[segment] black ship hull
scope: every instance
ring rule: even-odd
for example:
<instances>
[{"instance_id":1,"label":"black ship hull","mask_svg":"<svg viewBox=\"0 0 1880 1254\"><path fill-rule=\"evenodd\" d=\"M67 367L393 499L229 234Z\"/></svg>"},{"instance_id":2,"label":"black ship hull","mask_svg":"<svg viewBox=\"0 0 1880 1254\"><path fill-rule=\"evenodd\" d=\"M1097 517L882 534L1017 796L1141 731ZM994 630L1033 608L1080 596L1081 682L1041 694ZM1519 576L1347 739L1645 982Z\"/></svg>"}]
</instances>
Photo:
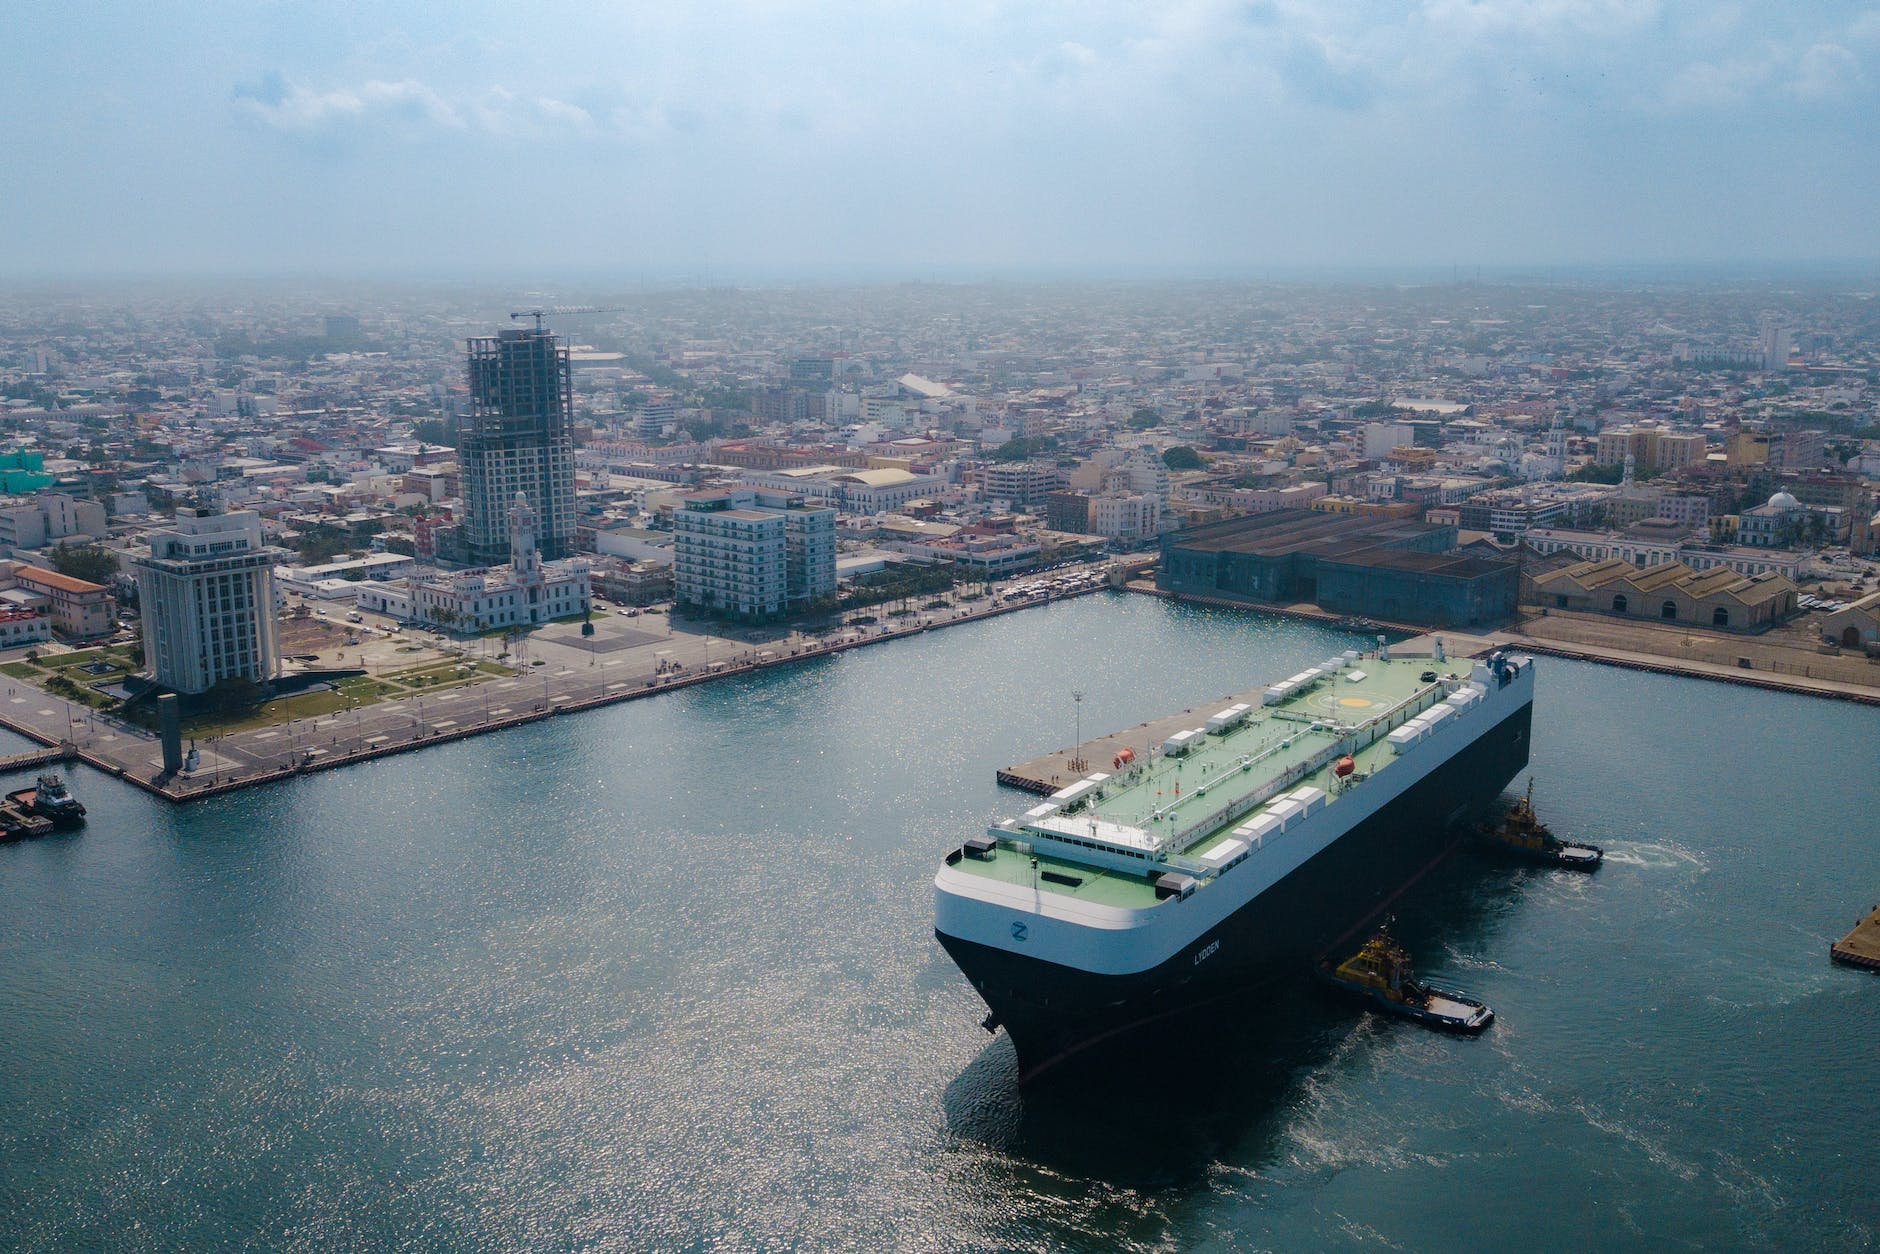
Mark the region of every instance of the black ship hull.
<instances>
[{"instance_id":1,"label":"black ship hull","mask_svg":"<svg viewBox=\"0 0 1880 1254\"><path fill-rule=\"evenodd\" d=\"M1309 970L1325 949L1363 924L1397 891L1449 851L1466 828L1460 823L1483 812L1528 763L1531 705L1524 705L1392 802L1154 969L1126 975L1097 974L937 933L937 938L992 1010L987 1023L1007 1029L1017 1053L1021 1081L1030 1081L1072 1059L1090 1055L1203 1004L1235 997L1273 980Z\"/></svg>"}]
</instances>

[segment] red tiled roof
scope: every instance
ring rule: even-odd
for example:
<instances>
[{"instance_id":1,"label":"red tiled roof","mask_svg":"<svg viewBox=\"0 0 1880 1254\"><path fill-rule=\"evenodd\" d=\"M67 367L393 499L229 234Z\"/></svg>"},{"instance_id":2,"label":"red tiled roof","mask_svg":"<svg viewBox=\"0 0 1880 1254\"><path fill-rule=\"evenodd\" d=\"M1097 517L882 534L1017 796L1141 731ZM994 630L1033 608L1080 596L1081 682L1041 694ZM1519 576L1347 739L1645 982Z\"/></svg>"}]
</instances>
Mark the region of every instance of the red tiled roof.
<instances>
[{"instance_id":1,"label":"red tiled roof","mask_svg":"<svg viewBox=\"0 0 1880 1254\"><path fill-rule=\"evenodd\" d=\"M34 566L22 566L17 569L16 575L20 580L75 594L106 591L104 586L79 579L51 570Z\"/></svg>"}]
</instances>

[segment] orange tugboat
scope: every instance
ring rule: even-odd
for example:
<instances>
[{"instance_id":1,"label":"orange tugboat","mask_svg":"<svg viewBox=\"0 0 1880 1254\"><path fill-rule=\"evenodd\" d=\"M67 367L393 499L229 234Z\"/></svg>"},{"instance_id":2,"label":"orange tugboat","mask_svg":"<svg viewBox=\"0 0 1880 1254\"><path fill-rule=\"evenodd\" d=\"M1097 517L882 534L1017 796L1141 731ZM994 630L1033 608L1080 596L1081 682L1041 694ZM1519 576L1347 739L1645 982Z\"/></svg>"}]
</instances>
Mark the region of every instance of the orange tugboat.
<instances>
[{"instance_id":1,"label":"orange tugboat","mask_svg":"<svg viewBox=\"0 0 1880 1254\"><path fill-rule=\"evenodd\" d=\"M1537 817L1532 804L1533 782L1531 777L1526 794L1506 814L1499 826L1482 828L1482 833L1490 844L1534 861L1564 868L1591 871L1603 862L1603 850L1593 845L1558 840Z\"/></svg>"},{"instance_id":2,"label":"orange tugboat","mask_svg":"<svg viewBox=\"0 0 1880 1254\"><path fill-rule=\"evenodd\" d=\"M1484 1003L1468 995L1423 984L1411 977L1409 954L1388 934L1389 919L1358 952L1334 969L1327 960L1320 963L1318 976L1333 987L1363 997L1371 1007L1444 1030L1473 1034L1483 1031L1493 1019L1493 1012Z\"/></svg>"}]
</instances>

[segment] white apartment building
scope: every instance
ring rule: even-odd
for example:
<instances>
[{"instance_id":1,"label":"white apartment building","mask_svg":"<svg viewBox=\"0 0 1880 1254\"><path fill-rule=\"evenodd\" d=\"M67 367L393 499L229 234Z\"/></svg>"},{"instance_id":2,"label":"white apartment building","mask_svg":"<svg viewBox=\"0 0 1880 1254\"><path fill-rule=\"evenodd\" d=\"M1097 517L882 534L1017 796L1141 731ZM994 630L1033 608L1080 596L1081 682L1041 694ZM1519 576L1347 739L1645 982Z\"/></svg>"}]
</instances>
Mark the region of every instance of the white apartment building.
<instances>
[{"instance_id":1,"label":"white apartment building","mask_svg":"<svg viewBox=\"0 0 1880 1254\"><path fill-rule=\"evenodd\" d=\"M1094 497L1091 501L1090 520L1094 533L1111 539L1136 540L1152 537L1159 533L1163 503L1152 495L1140 493L1120 493Z\"/></svg>"},{"instance_id":2,"label":"white apartment building","mask_svg":"<svg viewBox=\"0 0 1880 1254\"><path fill-rule=\"evenodd\" d=\"M44 492L29 498L0 498L0 551L9 554L41 548L51 542L73 538L97 540L109 536L106 511L101 503L54 492Z\"/></svg>"},{"instance_id":3,"label":"white apartment building","mask_svg":"<svg viewBox=\"0 0 1880 1254\"><path fill-rule=\"evenodd\" d=\"M1375 460L1383 458L1399 447L1415 445L1415 429L1408 424L1392 423L1370 423L1365 426L1362 433L1360 455L1367 460Z\"/></svg>"},{"instance_id":4,"label":"white apartment building","mask_svg":"<svg viewBox=\"0 0 1880 1254\"><path fill-rule=\"evenodd\" d=\"M7 607L0 609L0 650L45 642L51 639L50 616L44 612L28 609Z\"/></svg>"},{"instance_id":5,"label":"white apartment building","mask_svg":"<svg viewBox=\"0 0 1880 1254\"><path fill-rule=\"evenodd\" d=\"M741 486L685 494L674 514L674 573L676 596L680 603L748 618L774 617L813 598L835 594L835 509L810 505L799 495Z\"/></svg>"},{"instance_id":6,"label":"white apartment building","mask_svg":"<svg viewBox=\"0 0 1880 1254\"><path fill-rule=\"evenodd\" d=\"M278 671L280 659L275 609L274 566L284 553L265 544L259 515L251 510L219 515L178 513L174 527L152 533L150 555L132 560L143 618L144 644L152 676L158 684L180 693L202 693L226 678L266 684Z\"/></svg>"},{"instance_id":7,"label":"white apartment building","mask_svg":"<svg viewBox=\"0 0 1880 1254\"><path fill-rule=\"evenodd\" d=\"M1057 467L1029 462L987 464L980 472L982 495L989 500L1002 500L1021 507L1042 503L1047 495L1066 486L1067 478Z\"/></svg>"}]
</instances>

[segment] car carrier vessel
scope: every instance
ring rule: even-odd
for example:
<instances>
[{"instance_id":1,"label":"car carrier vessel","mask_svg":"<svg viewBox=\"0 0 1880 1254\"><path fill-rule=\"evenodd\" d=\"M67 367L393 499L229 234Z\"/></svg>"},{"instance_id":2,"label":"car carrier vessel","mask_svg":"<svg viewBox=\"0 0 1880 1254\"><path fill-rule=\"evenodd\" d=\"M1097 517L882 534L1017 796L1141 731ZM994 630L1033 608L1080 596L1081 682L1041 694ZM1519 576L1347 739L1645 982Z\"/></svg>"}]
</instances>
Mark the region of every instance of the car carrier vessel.
<instances>
[{"instance_id":1,"label":"car carrier vessel","mask_svg":"<svg viewBox=\"0 0 1880 1254\"><path fill-rule=\"evenodd\" d=\"M1201 1003L1238 996L1278 976L1310 970L1325 949L1367 919L1387 897L1442 855L1527 763L1534 680L1532 658L1502 652L1477 662L1446 660L1349 651L1266 688L1259 703L1228 706L1199 726L1112 761L1113 772L1091 774L949 853L936 876L936 937L990 1007L984 1024L1011 1034L1023 1080Z\"/></svg>"}]
</instances>

